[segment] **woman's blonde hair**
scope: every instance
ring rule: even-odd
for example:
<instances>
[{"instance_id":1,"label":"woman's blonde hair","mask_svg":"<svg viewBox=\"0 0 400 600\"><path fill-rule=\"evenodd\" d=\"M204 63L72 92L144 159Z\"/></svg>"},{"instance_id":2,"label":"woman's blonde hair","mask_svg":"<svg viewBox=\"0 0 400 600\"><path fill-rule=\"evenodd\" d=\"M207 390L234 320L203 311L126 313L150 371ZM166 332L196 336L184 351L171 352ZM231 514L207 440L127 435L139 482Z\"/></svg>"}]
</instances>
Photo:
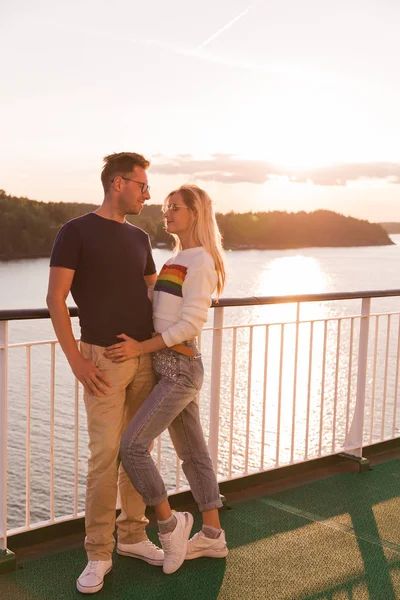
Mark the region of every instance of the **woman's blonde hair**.
<instances>
[{"instance_id":1,"label":"woman's blonde hair","mask_svg":"<svg viewBox=\"0 0 400 600\"><path fill-rule=\"evenodd\" d=\"M196 244L203 247L213 257L217 278L217 288L216 286L217 298L221 295L225 284L226 276L223 253L222 242L222 237L217 224L212 201L207 192L195 185L186 184L171 192L166 198L164 202L164 206L168 205L173 195L179 193L185 204L194 213L194 218L191 227ZM172 234L175 240L175 244L174 251L179 252L182 248L178 235Z\"/></svg>"}]
</instances>

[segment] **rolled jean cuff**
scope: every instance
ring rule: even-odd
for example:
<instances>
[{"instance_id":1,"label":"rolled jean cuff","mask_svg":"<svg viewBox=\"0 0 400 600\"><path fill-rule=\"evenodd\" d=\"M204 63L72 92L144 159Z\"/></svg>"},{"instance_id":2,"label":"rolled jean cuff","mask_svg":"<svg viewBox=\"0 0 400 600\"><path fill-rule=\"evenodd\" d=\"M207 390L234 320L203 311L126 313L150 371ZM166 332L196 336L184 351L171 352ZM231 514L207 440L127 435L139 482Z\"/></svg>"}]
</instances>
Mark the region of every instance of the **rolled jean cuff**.
<instances>
[{"instance_id":1,"label":"rolled jean cuff","mask_svg":"<svg viewBox=\"0 0 400 600\"><path fill-rule=\"evenodd\" d=\"M88 561L107 561L111 559L112 559L112 553L98 552L94 552L87 551L87 557Z\"/></svg>"},{"instance_id":2,"label":"rolled jean cuff","mask_svg":"<svg viewBox=\"0 0 400 600\"><path fill-rule=\"evenodd\" d=\"M198 507L200 512L216 509L223 507L222 499L219 496L218 499L214 500L214 501L203 504L199 504Z\"/></svg>"},{"instance_id":3,"label":"rolled jean cuff","mask_svg":"<svg viewBox=\"0 0 400 600\"><path fill-rule=\"evenodd\" d=\"M167 492L165 492L165 493L157 497L153 498L148 498L144 496L142 496L144 503L148 506L157 506L167 500L168 496Z\"/></svg>"},{"instance_id":4,"label":"rolled jean cuff","mask_svg":"<svg viewBox=\"0 0 400 600\"><path fill-rule=\"evenodd\" d=\"M122 543L123 544L134 544L142 542L148 539L147 533L144 529L141 533L137 532L135 534L131 533L129 533L129 535L122 536L118 533L118 542Z\"/></svg>"}]
</instances>

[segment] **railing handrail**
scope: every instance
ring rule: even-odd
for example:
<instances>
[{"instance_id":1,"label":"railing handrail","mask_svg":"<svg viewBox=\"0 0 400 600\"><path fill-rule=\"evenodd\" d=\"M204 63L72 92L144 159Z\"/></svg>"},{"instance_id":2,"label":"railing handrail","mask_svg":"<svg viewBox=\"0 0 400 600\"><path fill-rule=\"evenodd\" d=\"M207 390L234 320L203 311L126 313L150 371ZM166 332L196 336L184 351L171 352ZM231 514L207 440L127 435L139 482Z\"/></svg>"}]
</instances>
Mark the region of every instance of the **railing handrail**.
<instances>
[{"instance_id":1,"label":"railing handrail","mask_svg":"<svg viewBox=\"0 0 400 600\"><path fill-rule=\"evenodd\" d=\"M227 297L221 297L217 303L216 299L212 301L212 308L241 306L264 305L291 303L316 302L327 301L390 297L400 296L400 289L392 289L388 290L377 290L346 292L337 292L314 294L271 296ZM42 308L34 309L0 309L0 321L24 320L33 319L44 319L51 318L48 309ZM78 317L78 308L74 306L68 308L71 317Z\"/></svg>"},{"instance_id":2,"label":"railing handrail","mask_svg":"<svg viewBox=\"0 0 400 600\"><path fill-rule=\"evenodd\" d=\"M264 305L288 303L316 302L327 301L344 300L370 298L391 297L400 296L400 289L391 289L389 290L374 290L347 292L337 292L313 294L288 295L276 296L255 296L240 298L221 297L217 303L214 299L212 304L212 308L223 307L259 305Z\"/></svg>"},{"instance_id":3,"label":"railing handrail","mask_svg":"<svg viewBox=\"0 0 400 600\"><path fill-rule=\"evenodd\" d=\"M34 309L8 309L0 310L0 321L13 321L17 320L40 319L46 319L50 318L50 314L48 308L36 308ZM78 307L68 307L69 312L71 317L75 317L78 316Z\"/></svg>"}]
</instances>

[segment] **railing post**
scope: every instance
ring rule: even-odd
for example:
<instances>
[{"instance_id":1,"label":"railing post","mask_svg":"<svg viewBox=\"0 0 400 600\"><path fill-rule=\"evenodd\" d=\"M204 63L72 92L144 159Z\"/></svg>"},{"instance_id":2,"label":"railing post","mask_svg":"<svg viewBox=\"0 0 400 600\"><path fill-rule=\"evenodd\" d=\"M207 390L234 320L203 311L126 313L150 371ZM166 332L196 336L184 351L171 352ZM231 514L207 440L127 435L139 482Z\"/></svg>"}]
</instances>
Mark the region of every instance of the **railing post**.
<instances>
[{"instance_id":1,"label":"railing post","mask_svg":"<svg viewBox=\"0 0 400 600\"><path fill-rule=\"evenodd\" d=\"M210 406L210 421L208 447L215 471L218 472L218 449L219 427L220 395L220 389L221 371L223 323L224 310L221 306L214 308L213 333L212 352L211 381Z\"/></svg>"},{"instance_id":2,"label":"railing post","mask_svg":"<svg viewBox=\"0 0 400 600\"><path fill-rule=\"evenodd\" d=\"M368 355L368 342L371 305L371 298L362 298L359 344L358 357L357 381L356 402L352 421L347 438L347 442L346 446L350 449L348 453L359 458L362 458L363 436L365 409L366 382Z\"/></svg>"},{"instance_id":3,"label":"railing post","mask_svg":"<svg viewBox=\"0 0 400 600\"><path fill-rule=\"evenodd\" d=\"M15 555L7 549L7 451L8 439L7 432L8 428L7 415L8 375L8 321L0 321L0 573L15 569L16 565Z\"/></svg>"}]
</instances>

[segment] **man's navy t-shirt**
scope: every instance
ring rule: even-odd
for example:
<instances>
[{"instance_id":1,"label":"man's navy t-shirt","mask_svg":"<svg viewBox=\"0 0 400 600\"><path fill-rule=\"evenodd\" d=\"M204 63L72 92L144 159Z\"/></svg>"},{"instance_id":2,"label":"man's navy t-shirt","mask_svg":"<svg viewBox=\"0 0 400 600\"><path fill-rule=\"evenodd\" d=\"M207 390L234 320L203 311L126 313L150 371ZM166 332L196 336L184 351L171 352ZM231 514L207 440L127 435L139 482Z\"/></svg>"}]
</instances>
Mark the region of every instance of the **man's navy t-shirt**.
<instances>
[{"instance_id":1,"label":"man's navy t-shirt","mask_svg":"<svg viewBox=\"0 0 400 600\"><path fill-rule=\"evenodd\" d=\"M81 330L81 340L88 343L102 346L106 346L122 341L115 336L123 333L139 341L150 338L153 331L152 320L152 308L147 293L147 286L143 276L156 273L148 234L127 222L121 223L90 213L66 223L59 231L53 246L50 262L50 267L64 267L75 271L71 289L71 293L78 308Z\"/></svg>"}]
</instances>

